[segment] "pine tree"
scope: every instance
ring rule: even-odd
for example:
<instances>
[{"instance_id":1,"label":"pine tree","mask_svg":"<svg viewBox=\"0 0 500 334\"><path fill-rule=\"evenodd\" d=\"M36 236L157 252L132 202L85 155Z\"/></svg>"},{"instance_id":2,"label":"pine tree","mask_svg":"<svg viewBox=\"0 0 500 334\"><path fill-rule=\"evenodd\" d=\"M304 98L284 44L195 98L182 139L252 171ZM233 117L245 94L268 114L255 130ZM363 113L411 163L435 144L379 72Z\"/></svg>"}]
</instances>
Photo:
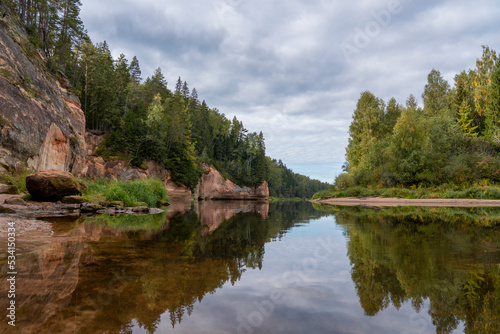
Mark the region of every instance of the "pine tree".
<instances>
[{"instance_id":1,"label":"pine tree","mask_svg":"<svg viewBox=\"0 0 500 334\"><path fill-rule=\"evenodd\" d=\"M191 93L191 98L195 101L197 102L195 103L199 103L198 97L198 93L196 89L197 88L193 88L192 92Z\"/></svg>"},{"instance_id":2,"label":"pine tree","mask_svg":"<svg viewBox=\"0 0 500 334\"><path fill-rule=\"evenodd\" d=\"M176 83L175 91L175 95L181 94L182 90L182 83L180 75Z\"/></svg>"},{"instance_id":3,"label":"pine tree","mask_svg":"<svg viewBox=\"0 0 500 334\"><path fill-rule=\"evenodd\" d=\"M86 34L84 30L83 23L79 16L81 4L81 0L62 0L59 4L58 9L62 14L59 24L60 27L58 40L56 44L56 55L59 60L59 64L63 70L65 68L70 55L72 46L83 39Z\"/></svg>"},{"instance_id":4,"label":"pine tree","mask_svg":"<svg viewBox=\"0 0 500 334\"><path fill-rule=\"evenodd\" d=\"M183 97L184 97L185 101L187 101L189 97L189 90L188 85L186 81L184 81L181 92Z\"/></svg>"},{"instance_id":5,"label":"pine tree","mask_svg":"<svg viewBox=\"0 0 500 334\"><path fill-rule=\"evenodd\" d=\"M477 126L472 126L472 122L473 122L472 118L470 118L470 110L466 100L464 100L461 105L458 114L458 121L461 129L466 135L470 137L474 137L478 135L475 131L477 128Z\"/></svg>"},{"instance_id":6,"label":"pine tree","mask_svg":"<svg viewBox=\"0 0 500 334\"><path fill-rule=\"evenodd\" d=\"M141 74L140 65L139 67L139 62L136 56L134 56L130 65L130 70L129 68L131 80L136 83L140 83L142 79Z\"/></svg>"}]
</instances>

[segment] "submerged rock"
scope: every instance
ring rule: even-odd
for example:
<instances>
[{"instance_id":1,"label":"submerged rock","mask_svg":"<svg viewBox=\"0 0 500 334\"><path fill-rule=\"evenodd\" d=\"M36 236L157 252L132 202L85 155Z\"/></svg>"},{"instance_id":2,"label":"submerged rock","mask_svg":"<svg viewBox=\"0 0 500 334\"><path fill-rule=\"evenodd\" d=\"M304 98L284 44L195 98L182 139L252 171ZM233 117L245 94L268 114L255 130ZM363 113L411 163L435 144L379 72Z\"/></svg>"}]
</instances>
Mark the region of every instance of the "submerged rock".
<instances>
[{"instance_id":1,"label":"submerged rock","mask_svg":"<svg viewBox=\"0 0 500 334\"><path fill-rule=\"evenodd\" d=\"M54 202L62 199L63 197L73 195L80 195L85 191L86 187L83 183L77 180L71 173L57 170L47 170L35 172L26 178L26 186L33 199L39 201L50 201Z\"/></svg>"}]
</instances>

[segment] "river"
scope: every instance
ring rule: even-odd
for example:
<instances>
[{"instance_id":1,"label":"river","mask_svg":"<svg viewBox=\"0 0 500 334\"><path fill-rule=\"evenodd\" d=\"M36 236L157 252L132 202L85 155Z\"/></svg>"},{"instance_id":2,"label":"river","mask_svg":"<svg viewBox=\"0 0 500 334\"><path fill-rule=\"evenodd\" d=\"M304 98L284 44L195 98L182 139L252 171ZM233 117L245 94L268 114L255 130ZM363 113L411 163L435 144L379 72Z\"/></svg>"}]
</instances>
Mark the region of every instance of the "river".
<instances>
[{"instance_id":1,"label":"river","mask_svg":"<svg viewBox=\"0 0 500 334\"><path fill-rule=\"evenodd\" d=\"M8 326L5 316L0 324L0 333L300 333L500 333L500 208L411 208L377 209L315 206L308 202L288 203L206 201L198 204L177 203L164 214L144 216L43 218L51 233L37 238L28 234L19 237L17 248L16 327ZM3 250L0 259L2 283L6 280L7 255ZM7 283L0 288L0 308L6 310ZM2 237L0 248L6 249L6 238Z\"/></svg>"}]
</instances>

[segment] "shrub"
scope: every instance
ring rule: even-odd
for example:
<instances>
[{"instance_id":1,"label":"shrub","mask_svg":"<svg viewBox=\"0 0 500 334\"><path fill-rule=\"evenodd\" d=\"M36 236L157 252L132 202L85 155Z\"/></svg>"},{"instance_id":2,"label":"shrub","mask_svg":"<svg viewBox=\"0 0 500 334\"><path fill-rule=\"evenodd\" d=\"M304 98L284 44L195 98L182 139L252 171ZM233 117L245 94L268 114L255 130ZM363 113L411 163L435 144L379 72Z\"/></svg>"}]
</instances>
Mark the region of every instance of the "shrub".
<instances>
[{"instance_id":1,"label":"shrub","mask_svg":"<svg viewBox=\"0 0 500 334\"><path fill-rule=\"evenodd\" d=\"M496 188L489 188L485 191L484 196L484 198L489 199L500 199L500 189Z\"/></svg>"},{"instance_id":2,"label":"shrub","mask_svg":"<svg viewBox=\"0 0 500 334\"><path fill-rule=\"evenodd\" d=\"M354 186L355 186L355 182L354 178L350 175L346 173L342 173L335 178L334 186L335 190L340 191L346 190Z\"/></svg>"},{"instance_id":3,"label":"shrub","mask_svg":"<svg viewBox=\"0 0 500 334\"><path fill-rule=\"evenodd\" d=\"M159 200L169 200L166 190L162 182L157 179L150 179L146 180L126 181L104 181L90 182L86 195L90 197L99 195L100 193L108 202L115 201L119 201L123 202L125 206L135 206L140 205L140 202L147 203L148 207L155 207Z\"/></svg>"}]
</instances>

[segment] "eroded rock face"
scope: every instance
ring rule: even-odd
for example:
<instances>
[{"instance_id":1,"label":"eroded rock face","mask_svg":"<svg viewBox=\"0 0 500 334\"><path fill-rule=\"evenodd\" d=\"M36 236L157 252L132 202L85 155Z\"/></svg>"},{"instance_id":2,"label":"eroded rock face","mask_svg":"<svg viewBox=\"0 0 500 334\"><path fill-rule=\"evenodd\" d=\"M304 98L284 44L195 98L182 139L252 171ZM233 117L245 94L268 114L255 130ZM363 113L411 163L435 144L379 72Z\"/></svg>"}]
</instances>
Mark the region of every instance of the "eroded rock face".
<instances>
[{"instance_id":1,"label":"eroded rock face","mask_svg":"<svg viewBox=\"0 0 500 334\"><path fill-rule=\"evenodd\" d=\"M43 62L43 58L39 53L28 57L25 51L28 47L25 33L13 23L12 18L8 14L0 21L0 165L16 169L42 170L52 168L67 171L75 172L82 168L85 154L83 150L84 144L85 118L80 106L79 98L69 90L70 84L61 74L58 79L46 71ZM3 5L0 1L0 11L3 12Z\"/></svg>"},{"instance_id":2,"label":"eroded rock face","mask_svg":"<svg viewBox=\"0 0 500 334\"><path fill-rule=\"evenodd\" d=\"M79 182L71 173L57 170L47 170L45 171L39 171L29 175L26 179L26 186L33 199L40 201L57 201L66 196L79 195L83 193L86 186Z\"/></svg>"},{"instance_id":3,"label":"eroded rock face","mask_svg":"<svg viewBox=\"0 0 500 334\"><path fill-rule=\"evenodd\" d=\"M175 200L187 200L191 201L193 199L193 195L191 191L187 186L180 184L178 184L172 180L169 175L165 181L165 186L169 197Z\"/></svg>"},{"instance_id":4,"label":"eroded rock face","mask_svg":"<svg viewBox=\"0 0 500 334\"><path fill-rule=\"evenodd\" d=\"M210 200L214 199L221 200L265 200L269 199L269 191L267 182L265 180L261 186L255 188L249 187L241 187L229 180L225 180L221 174L213 167L207 167L208 173L203 175L201 179L201 185L198 187L200 192L199 197L203 199Z\"/></svg>"}]
</instances>

